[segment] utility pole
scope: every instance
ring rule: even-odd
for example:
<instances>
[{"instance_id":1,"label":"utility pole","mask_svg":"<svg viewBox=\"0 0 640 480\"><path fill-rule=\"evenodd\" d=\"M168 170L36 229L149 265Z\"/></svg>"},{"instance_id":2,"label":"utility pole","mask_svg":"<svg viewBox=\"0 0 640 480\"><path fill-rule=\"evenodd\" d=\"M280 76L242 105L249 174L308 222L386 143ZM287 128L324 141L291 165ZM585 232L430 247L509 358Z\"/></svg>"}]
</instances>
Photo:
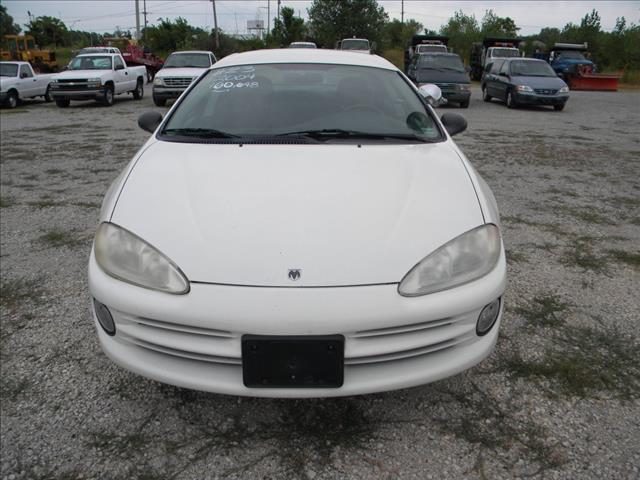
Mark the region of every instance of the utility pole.
<instances>
[{"instance_id":1,"label":"utility pole","mask_svg":"<svg viewBox=\"0 0 640 480\"><path fill-rule=\"evenodd\" d=\"M279 21L280 19L280 14L281 0L277 0L277 17Z\"/></svg>"},{"instance_id":2,"label":"utility pole","mask_svg":"<svg viewBox=\"0 0 640 480\"><path fill-rule=\"evenodd\" d=\"M148 28L147 27L147 12L148 14L146 7L146 0L143 0L143 6L144 24L144 29Z\"/></svg>"},{"instance_id":3,"label":"utility pole","mask_svg":"<svg viewBox=\"0 0 640 480\"><path fill-rule=\"evenodd\" d=\"M219 37L217 19L215 0L211 0L213 8L214 27L215 41L215 45L216 49L219 49Z\"/></svg>"},{"instance_id":4,"label":"utility pole","mask_svg":"<svg viewBox=\"0 0 640 480\"><path fill-rule=\"evenodd\" d=\"M268 19L267 30L267 35L271 34L270 33L270 0L266 0L268 1L267 12Z\"/></svg>"},{"instance_id":5,"label":"utility pole","mask_svg":"<svg viewBox=\"0 0 640 480\"><path fill-rule=\"evenodd\" d=\"M139 0L135 0L135 5L136 25L136 40L140 40L140 19L139 4Z\"/></svg>"},{"instance_id":6,"label":"utility pole","mask_svg":"<svg viewBox=\"0 0 640 480\"><path fill-rule=\"evenodd\" d=\"M401 23L404 23L404 0L401 0Z\"/></svg>"}]
</instances>

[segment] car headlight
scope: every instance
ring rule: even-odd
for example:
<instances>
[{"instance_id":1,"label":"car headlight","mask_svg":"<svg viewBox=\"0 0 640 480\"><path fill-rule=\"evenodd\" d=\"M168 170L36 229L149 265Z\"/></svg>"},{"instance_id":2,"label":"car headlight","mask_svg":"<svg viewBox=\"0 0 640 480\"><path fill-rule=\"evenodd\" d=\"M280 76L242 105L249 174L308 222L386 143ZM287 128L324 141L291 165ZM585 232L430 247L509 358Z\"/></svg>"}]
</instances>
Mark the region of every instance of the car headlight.
<instances>
[{"instance_id":1,"label":"car headlight","mask_svg":"<svg viewBox=\"0 0 640 480\"><path fill-rule=\"evenodd\" d=\"M154 85L163 85L163 79L158 77L154 78Z\"/></svg>"},{"instance_id":2,"label":"car headlight","mask_svg":"<svg viewBox=\"0 0 640 480\"><path fill-rule=\"evenodd\" d=\"M458 84L457 87L458 90L465 91L469 91L470 89L470 85L468 84Z\"/></svg>"},{"instance_id":3,"label":"car headlight","mask_svg":"<svg viewBox=\"0 0 640 480\"><path fill-rule=\"evenodd\" d=\"M564 86L559 89L558 93L567 93L569 92L569 88L568 86Z\"/></svg>"},{"instance_id":4,"label":"car headlight","mask_svg":"<svg viewBox=\"0 0 640 480\"><path fill-rule=\"evenodd\" d=\"M526 85L518 85L517 84L516 89L518 92L533 92L533 89L530 87Z\"/></svg>"},{"instance_id":5,"label":"car headlight","mask_svg":"<svg viewBox=\"0 0 640 480\"><path fill-rule=\"evenodd\" d=\"M106 273L115 278L142 287L174 294L185 294L190 290L189 282L177 266L161 252L137 236L127 230L112 223L104 222L98 227L94 244L95 257L98 264Z\"/></svg>"},{"instance_id":6,"label":"car headlight","mask_svg":"<svg viewBox=\"0 0 640 480\"><path fill-rule=\"evenodd\" d=\"M501 248L500 232L497 226L493 224L486 224L468 231L440 247L422 260L408 272L400 283L398 289L399 293L404 296L419 296L444 290L473 281L489 273L495 266L500 256Z\"/></svg>"}]
</instances>

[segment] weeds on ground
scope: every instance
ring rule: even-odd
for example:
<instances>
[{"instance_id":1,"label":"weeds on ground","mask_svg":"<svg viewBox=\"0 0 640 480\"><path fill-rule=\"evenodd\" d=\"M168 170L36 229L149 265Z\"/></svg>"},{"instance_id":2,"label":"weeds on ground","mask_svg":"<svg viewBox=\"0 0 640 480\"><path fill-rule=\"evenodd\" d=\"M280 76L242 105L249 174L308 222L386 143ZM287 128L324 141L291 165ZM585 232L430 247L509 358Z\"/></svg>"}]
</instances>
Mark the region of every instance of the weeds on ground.
<instances>
[{"instance_id":1,"label":"weeds on ground","mask_svg":"<svg viewBox=\"0 0 640 480\"><path fill-rule=\"evenodd\" d=\"M531 303L526 307L516 307L515 312L523 316L529 325L533 327L557 327L562 325L566 322L560 314L568 309L568 304L562 301L558 295L551 294L535 296Z\"/></svg>"},{"instance_id":2,"label":"weeds on ground","mask_svg":"<svg viewBox=\"0 0 640 480\"><path fill-rule=\"evenodd\" d=\"M44 234L38 238L38 242L39 241L52 247L58 247L67 246L72 247L81 243L83 239L78 237L74 232L63 231L58 229L53 229Z\"/></svg>"},{"instance_id":3,"label":"weeds on ground","mask_svg":"<svg viewBox=\"0 0 640 480\"><path fill-rule=\"evenodd\" d=\"M591 242L583 239L577 239L568 250L565 251L560 260L564 265L574 267L579 267L585 270L590 270L599 273L604 273L608 271L607 267L608 259L604 256L598 256L594 254Z\"/></svg>"},{"instance_id":4,"label":"weeds on ground","mask_svg":"<svg viewBox=\"0 0 640 480\"><path fill-rule=\"evenodd\" d=\"M636 268L640 268L640 253L629 252L624 250L612 249L606 251L615 261L629 265Z\"/></svg>"},{"instance_id":5,"label":"weeds on ground","mask_svg":"<svg viewBox=\"0 0 640 480\"><path fill-rule=\"evenodd\" d=\"M40 279L29 279L20 278L12 280L3 280L0 285L0 305L9 308L15 308L18 304L29 301L37 301L39 297L42 293L41 286L42 283Z\"/></svg>"},{"instance_id":6,"label":"weeds on ground","mask_svg":"<svg viewBox=\"0 0 640 480\"><path fill-rule=\"evenodd\" d=\"M583 397L599 392L606 391L621 399L630 399L640 397L640 345L632 340L624 338L616 328L596 329L588 327L575 327L564 326L558 333L552 344L540 359L526 360L517 354L505 361L506 370L513 376L527 378L540 378L549 380L552 393Z\"/></svg>"},{"instance_id":7,"label":"weeds on ground","mask_svg":"<svg viewBox=\"0 0 640 480\"><path fill-rule=\"evenodd\" d=\"M1 196L0 199L0 208L7 208L15 205L16 203L14 198L10 196Z\"/></svg>"}]
</instances>

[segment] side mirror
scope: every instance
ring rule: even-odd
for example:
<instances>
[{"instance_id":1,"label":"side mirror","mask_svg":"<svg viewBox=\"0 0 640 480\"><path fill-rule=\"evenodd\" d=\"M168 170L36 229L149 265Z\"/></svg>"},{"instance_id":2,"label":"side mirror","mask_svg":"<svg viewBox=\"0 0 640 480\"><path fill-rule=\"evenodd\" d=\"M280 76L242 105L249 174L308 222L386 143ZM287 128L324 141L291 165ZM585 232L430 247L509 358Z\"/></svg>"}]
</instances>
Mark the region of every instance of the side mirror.
<instances>
[{"instance_id":1,"label":"side mirror","mask_svg":"<svg viewBox=\"0 0 640 480\"><path fill-rule=\"evenodd\" d=\"M441 89L437 85L431 84L426 84L419 87L419 92L431 106L437 106L441 104L443 99Z\"/></svg>"},{"instance_id":2,"label":"side mirror","mask_svg":"<svg viewBox=\"0 0 640 480\"><path fill-rule=\"evenodd\" d=\"M508 77L507 73L503 72L499 72L498 75L502 77Z\"/></svg>"},{"instance_id":3,"label":"side mirror","mask_svg":"<svg viewBox=\"0 0 640 480\"><path fill-rule=\"evenodd\" d=\"M163 118L161 113L154 111L147 111L139 116L138 120L138 124L140 128L152 134L160 124Z\"/></svg>"},{"instance_id":4,"label":"side mirror","mask_svg":"<svg viewBox=\"0 0 640 480\"><path fill-rule=\"evenodd\" d=\"M453 113L446 113L441 116L441 121L450 136L453 136L466 130L468 124L465 118L459 114Z\"/></svg>"},{"instance_id":5,"label":"side mirror","mask_svg":"<svg viewBox=\"0 0 640 480\"><path fill-rule=\"evenodd\" d=\"M27 73L23 72L20 74L20 78L26 78L28 77Z\"/></svg>"},{"instance_id":6,"label":"side mirror","mask_svg":"<svg viewBox=\"0 0 640 480\"><path fill-rule=\"evenodd\" d=\"M116 65L115 68L115 70L121 70L125 68L125 66L121 65Z\"/></svg>"}]
</instances>

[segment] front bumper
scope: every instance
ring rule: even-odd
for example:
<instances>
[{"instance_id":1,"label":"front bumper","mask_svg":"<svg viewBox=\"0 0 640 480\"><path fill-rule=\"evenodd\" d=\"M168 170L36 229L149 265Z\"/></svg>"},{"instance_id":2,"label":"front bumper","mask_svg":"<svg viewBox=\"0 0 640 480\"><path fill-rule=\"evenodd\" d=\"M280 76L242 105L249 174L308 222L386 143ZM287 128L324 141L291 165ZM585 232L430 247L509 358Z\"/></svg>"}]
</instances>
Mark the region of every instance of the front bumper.
<instances>
[{"instance_id":1,"label":"front bumper","mask_svg":"<svg viewBox=\"0 0 640 480\"><path fill-rule=\"evenodd\" d=\"M188 87L181 88L177 87L169 87L155 86L154 84L152 92L153 97L161 99L175 99L179 97Z\"/></svg>"},{"instance_id":2,"label":"front bumper","mask_svg":"<svg viewBox=\"0 0 640 480\"><path fill-rule=\"evenodd\" d=\"M322 397L356 395L421 385L454 375L473 366L490 354L497 340L502 310L493 328L485 336L479 337L475 333L476 320L483 307L504 293L506 281L506 263L504 253L493 271L481 279L454 289L420 297L406 298L397 294L397 285L329 288L289 288L243 287L192 283L188 295L169 295L132 286L109 277L97 265L92 251L89 267L89 285L92 296L109 308L116 324L116 336L108 336L94 319L102 349L114 362L131 371L161 382L193 389L235 395L267 397ZM242 376L241 337L245 334L268 335L345 335L344 385L339 388L315 389L269 389L244 387Z\"/></svg>"},{"instance_id":3,"label":"front bumper","mask_svg":"<svg viewBox=\"0 0 640 480\"><path fill-rule=\"evenodd\" d=\"M105 95L105 90L103 86L99 88L84 89L74 90L65 90L54 88L50 89L50 93L54 100L58 99L79 100L89 100L102 99Z\"/></svg>"},{"instance_id":4,"label":"front bumper","mask_svg":"<svg viewBox=\"0 0 640 480\"><path fill-rule=\"evenodd\" d=\"M528 93L516 92L515 97L516 102L520 104L529 105L563 105L567 102L569 98L569 94L562 94L548 95L533 93Z\"/></svg>"},{"instance_id":5,"label":"front bumper","mask_svg":"<svg viewBox=\"0 0 640 480\"><path fill-rule=\"evenodd\" d=\"M444 90L442 93L443 97L447 99L447 102L460 103L468 102L471 96L471 91L448 91Z\"/></svg>"}]
</instances>

